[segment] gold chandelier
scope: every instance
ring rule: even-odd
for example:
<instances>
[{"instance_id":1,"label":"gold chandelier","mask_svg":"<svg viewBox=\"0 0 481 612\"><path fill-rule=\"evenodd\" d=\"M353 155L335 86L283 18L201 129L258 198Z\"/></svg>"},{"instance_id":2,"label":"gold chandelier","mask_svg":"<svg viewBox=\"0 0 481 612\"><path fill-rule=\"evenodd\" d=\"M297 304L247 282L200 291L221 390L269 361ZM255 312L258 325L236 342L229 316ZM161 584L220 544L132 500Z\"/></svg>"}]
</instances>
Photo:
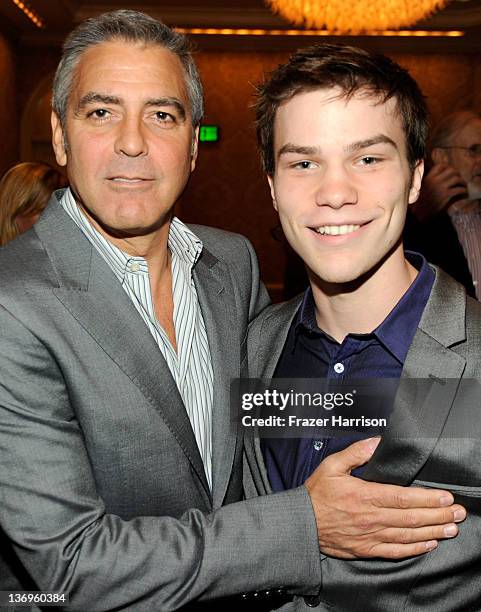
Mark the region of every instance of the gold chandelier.
<instances>
[{"instance_id":1,"label":"gold chandelier","mask_svg":"<svg viewBox=\"0 0 481 612\"><path fill-rule=\"evenodd\" d=\"M397 29L410 26L427 17L447 4L448 0L265 0L271 9L289 21L299 26L316 29L326 29L333 32L360 33L369 30L382 30Z\"/></svg>"}]
</instances>

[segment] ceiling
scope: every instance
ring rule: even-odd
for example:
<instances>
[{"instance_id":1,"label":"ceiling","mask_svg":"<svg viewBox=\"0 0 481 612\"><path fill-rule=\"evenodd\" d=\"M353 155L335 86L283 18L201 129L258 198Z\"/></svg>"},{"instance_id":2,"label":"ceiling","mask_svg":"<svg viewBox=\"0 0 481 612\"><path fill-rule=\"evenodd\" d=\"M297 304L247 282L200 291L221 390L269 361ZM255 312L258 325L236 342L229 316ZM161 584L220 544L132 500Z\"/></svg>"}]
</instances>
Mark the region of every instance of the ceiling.
<instances>
[{"instance_id":1,"label":"ceiling","mask_svg":"<svg viewBox=\"0 0 481 612\"><path fill-rule=\"evenodd\" d=\"M22 44L60 44L66 33L79 21L102 12L122 8L142 10L172 26L184 27L243 28L286 29L290 25L277 16L273 15L261 0L241 0L227 4L224 0L144 0L140 3L126 0L23 0L47 23L44 29L37 28L11 0L0 0L0 30L10 38ZM481 0L451 0L446 8L427 21L417 24L415 28L437 30L452 29L465 31L465 36L455 39L409 39L395 43L410 47L414 44L428 50L435 40L437 49L440 43L445 51L481 53ZM200 47L225 45L228 39L241 37L197 36L196 41ZM248 37L256 47L261 44L260 37ZM274 44L271 37L269 47L285 44L278 39ZM291 44L299 47L299 38ZM236 43L230 40L228 44L232 47ZM387 39L382 40L388 47ZM282 40L288 37L275 37Z\"/></svg>"}]
</instances>

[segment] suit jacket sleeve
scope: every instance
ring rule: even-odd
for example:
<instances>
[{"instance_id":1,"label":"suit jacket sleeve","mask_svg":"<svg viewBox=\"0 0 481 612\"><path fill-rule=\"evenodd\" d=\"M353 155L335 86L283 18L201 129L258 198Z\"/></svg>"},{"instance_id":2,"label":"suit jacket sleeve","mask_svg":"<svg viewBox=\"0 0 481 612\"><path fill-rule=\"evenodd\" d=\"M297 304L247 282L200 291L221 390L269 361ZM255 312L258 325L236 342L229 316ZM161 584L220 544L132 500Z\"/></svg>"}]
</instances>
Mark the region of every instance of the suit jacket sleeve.
<instances>
[{"instance_id":1,"label":"suit jacket sleeve","mask_svg":"<svg viewBox=\"0 0 481 612\"><path fill-rule=\"evenodd\" d=\"M181 517L137 516L128 521L107 512L96 485L94 468L87 453L81 428L75 417L67 381L51 347L17 316L13 308L0 307L0 459L0 523L25 568L41 591L65 591L70 597L69 611L134 610L138 612L176 610L190 603L233 595L248 591L282 586L296 593L316 592L318 555L314 520L305 522L311 503L303 490L231 504L209 514L196 509L187 510ZM251 313L255 314L265 303L265 294L256 278L253 283ZM84 369L95 368L95 363L87 364Z\"/></svg>"}]
</instances>

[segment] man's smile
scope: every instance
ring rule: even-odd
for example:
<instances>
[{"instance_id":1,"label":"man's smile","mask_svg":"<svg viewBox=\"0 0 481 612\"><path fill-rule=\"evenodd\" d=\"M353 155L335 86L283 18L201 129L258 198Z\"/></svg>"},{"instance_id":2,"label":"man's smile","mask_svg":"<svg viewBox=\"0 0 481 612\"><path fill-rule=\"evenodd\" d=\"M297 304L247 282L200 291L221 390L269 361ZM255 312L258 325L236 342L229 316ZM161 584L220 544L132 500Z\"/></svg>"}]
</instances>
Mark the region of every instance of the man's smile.
<instances>
[{"instance_id":1,"label":"man's smile","mask_svg":"<svg viewBox=\"0 0 481 612\"><path fill-rule=\"evenodd\" d=\"M313 229L322 235L344 235L349 234L359 229L362 226L358 224L344 224L342 225L324 225Z\"/></svg>"}]
</instances>

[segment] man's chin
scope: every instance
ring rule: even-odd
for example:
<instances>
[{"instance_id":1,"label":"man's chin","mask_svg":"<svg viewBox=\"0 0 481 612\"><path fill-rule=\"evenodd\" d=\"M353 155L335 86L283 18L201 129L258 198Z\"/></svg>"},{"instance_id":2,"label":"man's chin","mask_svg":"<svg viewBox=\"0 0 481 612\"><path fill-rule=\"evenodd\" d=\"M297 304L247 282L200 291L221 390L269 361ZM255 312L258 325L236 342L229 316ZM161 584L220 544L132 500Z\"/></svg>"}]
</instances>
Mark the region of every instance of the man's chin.
<instances>
[{"instance_id":1,"label":"man's chin","mask_svg":"<svg viewBox=\"0 0 481 612\"><path fill-rule=\"evenodd\" d=\"M468 197L469 200L477 200L481 199L481 176L477 176L472 180L467 183Z\"/></svg>"},{"instance_id":2,"label":"man's chin","mask_svg":"<svg viewBox=\"0 0 481 612\"><path fill-rule=\"evenodd\" d=\"M91 223L107 237L118 238L131 238L139 236L145 236L154 233L168 221L170 217L163 217L160 219L147 219L138 215L111 215L110 217L106 215L96 215L90 211L86 214L90 219Z\"/></svg>"},{"instance_id":3,"label":"man's chin","mask_svg":"<svg viewBox=\"0 0 481 612\"><path fill-rule=\"evenodd\" d=\"M352 288L354 289L362 275L357 273L351 269L350 270L336 269L332 268L328 270L324 269L316 269L318 270L309 269L308 273L311 283L323 288L325 290L328 286L334 291L343 292Z\"/></svg>"}]
</instances>

